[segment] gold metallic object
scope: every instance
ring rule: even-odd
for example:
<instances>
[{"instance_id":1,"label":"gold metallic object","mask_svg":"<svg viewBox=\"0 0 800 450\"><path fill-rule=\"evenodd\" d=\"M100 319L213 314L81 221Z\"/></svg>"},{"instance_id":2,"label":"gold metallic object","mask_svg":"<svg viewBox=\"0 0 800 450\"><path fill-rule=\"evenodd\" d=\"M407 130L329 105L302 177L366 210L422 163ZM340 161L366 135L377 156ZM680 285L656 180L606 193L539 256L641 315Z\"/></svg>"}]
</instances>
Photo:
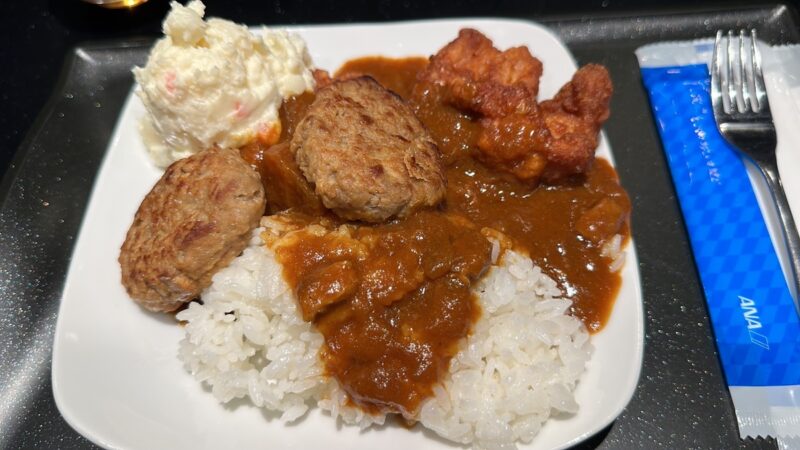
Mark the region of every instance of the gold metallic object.
<instances>
[{"instance_id":1,"label":"gold metallic object","mask_svg":"<svg viewBox=\"0 0 800 450\"><path fill-rule=\"evenodd\" d=\"M104 8L111 9L125 9L123 8L131 9L137 6L147 2L149 0L83 0L84 2L99 6Z\"/></svg>"}]
</instances>

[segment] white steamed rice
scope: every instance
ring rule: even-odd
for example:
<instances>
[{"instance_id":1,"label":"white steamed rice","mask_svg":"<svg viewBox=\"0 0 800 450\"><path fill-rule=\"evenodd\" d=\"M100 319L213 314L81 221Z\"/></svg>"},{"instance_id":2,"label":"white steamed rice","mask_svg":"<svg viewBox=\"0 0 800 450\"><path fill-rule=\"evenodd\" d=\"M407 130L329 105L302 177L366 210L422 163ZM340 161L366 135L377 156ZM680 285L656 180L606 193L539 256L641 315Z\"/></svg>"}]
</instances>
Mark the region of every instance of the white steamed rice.
<instances>
[{"instance_id":1,"label":"white steamed rice","mask_svg":"<svg viewBox=\"0 0 800 450\"><path fill-rule=\"evenodd\" d=\"M480 448L515 448L515 442L530 442L550 416L575 413L578 407L572 394L592 351L589 336L580 320L567 314L571 301L561 298L558 286L524 255L507 250L475 288L482 314L462 348L453 359L441 386L435 387L435 395L421 406L418 419L423 425L450 440ZM263 246L259 238L255 238L248 249L229 266L215 274L212 285L202 294L203 304L193 303L177 317L187 322L186 335L180 344L179 357L193 376L211 387L213 395L222 402L247 397L256 405L282 414L281 419L288 422L301 418L314 404L346 423L363 427L384 422L385 416L373 416L346 405L346 395L335 380L324 376L324 365L317 356L324 339L311 324L303 321L273 252Z\"/></svg>"}]
</instances>

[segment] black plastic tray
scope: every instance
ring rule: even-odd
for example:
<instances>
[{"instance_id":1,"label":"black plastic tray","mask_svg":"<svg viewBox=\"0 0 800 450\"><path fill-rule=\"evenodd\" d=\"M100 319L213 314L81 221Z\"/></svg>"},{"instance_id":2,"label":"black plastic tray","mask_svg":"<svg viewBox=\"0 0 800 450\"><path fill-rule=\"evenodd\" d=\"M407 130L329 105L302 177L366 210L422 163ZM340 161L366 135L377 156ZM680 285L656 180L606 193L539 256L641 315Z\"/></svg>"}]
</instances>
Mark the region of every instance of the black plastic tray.
<instances>
[{"instance_id":1,"label":"black plastic tray","mask_svg":"<svg viewBox=\"0 0 800 450\"><path fill-rule=\"evenodd\" d=\"M537 18L560 34L580 62L599 62L609 67L617 88L612 104L613 115L605 128L614 151L621 180L633 199L632 227L639 258L646 315L646 347L642 374L634 399L613 425L579 447L586 448L775 448L774 440L739 440L733 408L720 369L703 297L680 211L632 50L649 42L710 37L716 29L758 27L761 38L773 44L800 42L799 20L793 8L777 5L730 10L698 10L647 15ZM152 40L86 44L72 51L53 95L20 148L0 187L0 439L0 448L87 448L93 445L70 428L59 415L51 395L50 368L52 340L61 293L73 247L93 183L123 103L133 82L130 67L143 63Z\"/></svg>"}]
</instances>

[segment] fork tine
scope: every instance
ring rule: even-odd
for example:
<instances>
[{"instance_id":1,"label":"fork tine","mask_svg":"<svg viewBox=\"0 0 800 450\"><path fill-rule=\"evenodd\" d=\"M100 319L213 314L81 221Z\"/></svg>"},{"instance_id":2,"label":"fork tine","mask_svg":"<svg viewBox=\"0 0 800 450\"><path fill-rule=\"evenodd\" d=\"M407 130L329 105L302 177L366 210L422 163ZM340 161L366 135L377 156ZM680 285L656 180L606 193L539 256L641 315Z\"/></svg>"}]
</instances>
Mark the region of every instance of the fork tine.
<instances>
[{"instance_id":1,"label":"fork tine","mask_svg":"<svg viewBox=\"0 0 800 450\"><path fill-rule=\"evenodd\" d=\"M739 35L739 62L738 66L739 80L740 91L742 96L742 101L743 111L747 111L751 109L750 81L752 78L752 70L748 70L748 68L752 69L752 64L748 67L746 67L747 57L747 53L745 49L745 43L746 37L744 29L741 29ZM752 109L756 110L754 105Z\"/></svg>"},{"instance_id":2,"label":"fork tine","mask_svg":"<svg viewBox=\"0 0 800 450\"><path fill-rule=\"evenodd\" d=\"M727 50L727 55L728 59L727 64L728 86L728 94L730 101L731 112L742 111L739 103L741 95L740 92L740 85L735 78L737 73L735 65L736 63L736 58L735 39L733 31L729 29L728 33Z\"/></svg>"},{"instance_id":3,"label":"fork tine","mask_svg":"<svg viewBox=\"0 0 800 450\"><path fill-rule=\"evenodd\" d=\"M761 112L767 103L766 90L762 68L760 51L759 51L757 43L757 34L756 29L751 29L751 54L753 78L757 107L754 106L754 111Z\"/></svg>"},{"instance_id":4,"label":"fork tine","mask_svg":"<svg viewBox=\"0 0 800 450\"><path fill-rule=\"evenodd\" d=\"M725 110L723 97L722 94L723 90L722 83L723 82L721 74L722 66L722 53L721 49L722 31L718 30L716 35L712 58L711 75L711 90L712 104L716 106L721 102L723 111Z\"/></svg>"}]
</instances>

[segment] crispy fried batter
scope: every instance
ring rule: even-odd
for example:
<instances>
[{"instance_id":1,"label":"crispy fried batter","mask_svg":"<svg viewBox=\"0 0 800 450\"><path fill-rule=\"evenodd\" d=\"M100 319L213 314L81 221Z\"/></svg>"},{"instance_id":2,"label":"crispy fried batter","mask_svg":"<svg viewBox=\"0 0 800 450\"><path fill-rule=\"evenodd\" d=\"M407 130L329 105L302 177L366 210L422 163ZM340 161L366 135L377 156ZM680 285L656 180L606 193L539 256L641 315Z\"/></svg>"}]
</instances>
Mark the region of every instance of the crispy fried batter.
<instances>
[{"instance_id":1,"label":"crispy fried batter","mask_svg":"<svg viewBox=\"0 0 800 450\"><path fill-rule=\"evenodd\" d=\"M559 111L565 112L579 117L586 122L599 127L609 116L609 103L613 88L607 69L603 65L589 64L580 68L573 76L572 80L563 86L553 99L541 103L541 109L547 113Z\"/></svg>"},{"instance_id":2,"label":"crispy fried batter","mask_svg":"<svg viewBox=\"0 0 800 450\"><path fill-rule=\"evenodd\" d=\"M598 142L598 134L602 125L608 117L612 86L607 70L600 65L587 65L577 71L572 80L565 85L553 99L529 108L527 113L513 113L503 116L487 116L481 119L483 130L478 142L484 160L510 172L522 180L555 182L573 175L584 173L591 167Z\"/></svg>"},{"instance_id":3,"label":"crispy fried batter","mask_svg":"<svg viewBox=\"0 0 800 450\"><path fill-rule=\"evenodd\" d=\"M552 100L545 101L540 105L546 126L551 137L550 150L548 156L550 162L543 175L546 181L552 181L573 174L582 173L590 168L598 142L598 136L600 129L609 116L609 103L613 89L608 72L605 67L595 64L589 64L579 69L574 75L571 81L564 85Z\"/></svg>"},{"instance_id":4,"label":"crispy fried batter","mask_svg":"<svg viewBox=\"0 0 800 450\"><path fill-rule=\"evenodd\" d=\"M612 90L610 79L605 68L598 65L588 65L578 70L571 81L565 85L553 99L538 104L537 97L542 65L525 47L515 47L502 52L494 48L491 41L476 30L466 29L460 32L458 38L434 55L427 69L420 74L419 82L432 84L443 90L445 100L454 106L477 114L483 129L477 144L481 152L479 156L487 163L513 174L521 179L535 183L542 179L551 182L587 171L593 160L600 128L609 115L609 101Z\"/></svg>"},{"instance_id":5,"label":"crispy fried batter","mask_svg":"<svg viewBox=\"0 0 800 450\"><path fill-rule=\"evenodd\" d=\"M550 136L542 118L537 109L536 113L526 114L512 114L495 118L487 117L480 120L483 129L478 139L477 146L482 151L479 155L484 162L509 172L521 179L534 181L538 180L548 163L548 155L550 140Z\"/></svg>"},{"instance_id":6,"label":"crispy fried batter","mask_svg":"<svg viewBox=\"0 0 800 450\"><path fill-rule=\"evenodd\" d=\"M530 54L526 47L515 47L502 52L493 47L492 42L477 30L471 29L461 29L458 37L433 56L428 67L420 76L420 81L447 86L451 96L450 101L455 105L492 116L509 114L508 105L515 106L516 101L495 102L500 98L522 100L532 95L535 102L538 91L542 68L541 62Z\"/></svg>"}]
</instances>

